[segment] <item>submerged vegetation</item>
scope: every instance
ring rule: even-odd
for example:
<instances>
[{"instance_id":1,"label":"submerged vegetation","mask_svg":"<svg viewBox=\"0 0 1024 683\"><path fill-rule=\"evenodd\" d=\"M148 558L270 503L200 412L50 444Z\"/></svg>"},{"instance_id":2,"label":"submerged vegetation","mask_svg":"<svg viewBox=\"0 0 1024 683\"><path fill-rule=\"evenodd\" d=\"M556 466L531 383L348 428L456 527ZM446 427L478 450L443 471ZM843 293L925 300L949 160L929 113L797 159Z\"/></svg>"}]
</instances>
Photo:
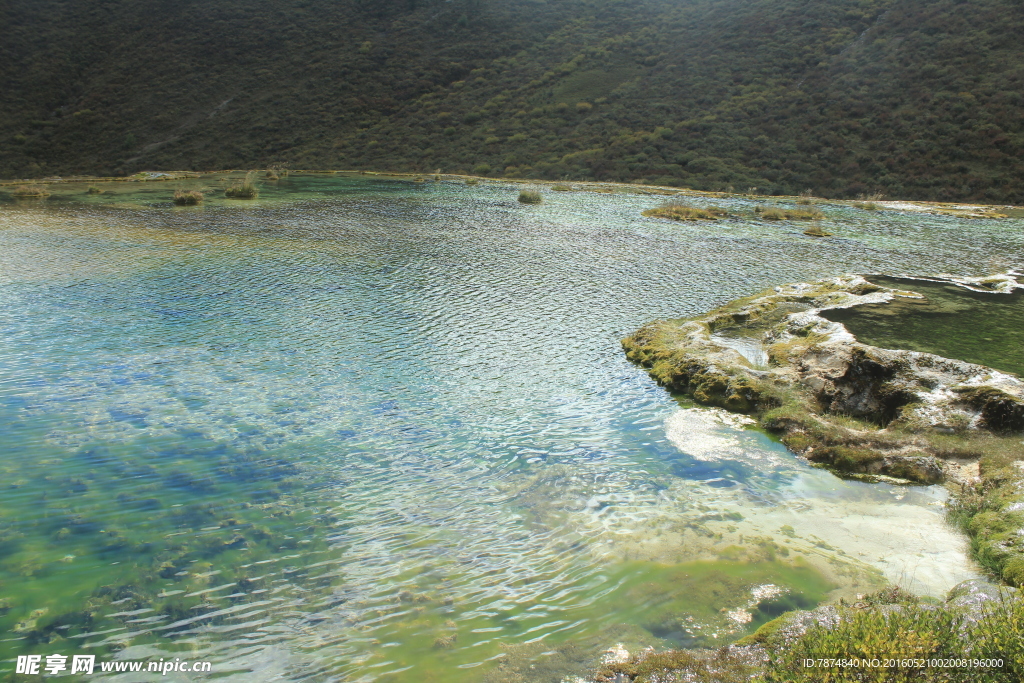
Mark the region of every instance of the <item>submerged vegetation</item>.
<instances>
[{"instance_id":1,"label":"submerged vegetation","mask_svg":"<svg viewBox=\"0 0 1024 683\"><path fill-rule=\"evenodd\" d=\"M728 216L728 211L718 207L709 207L701 208L675 202L670 202L659 207L643 211L642 216L664 218L678 221L711 220Z\"/></svg>"}]
</instances>

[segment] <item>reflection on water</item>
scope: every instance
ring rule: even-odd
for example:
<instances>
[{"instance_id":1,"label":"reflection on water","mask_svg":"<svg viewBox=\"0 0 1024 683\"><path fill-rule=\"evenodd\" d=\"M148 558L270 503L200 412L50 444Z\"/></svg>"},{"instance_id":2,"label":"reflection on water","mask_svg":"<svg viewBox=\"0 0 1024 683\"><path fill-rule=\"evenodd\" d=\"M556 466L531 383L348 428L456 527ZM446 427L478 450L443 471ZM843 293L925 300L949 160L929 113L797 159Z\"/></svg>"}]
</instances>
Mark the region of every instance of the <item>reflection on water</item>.
<instances>
[{"instance_id":1,"label":"reflection on water","mask_svg":"<svg viewBox=\"0 0 1024 683\"><path fill-rule=\"evenodd\" d=\"M571 639L586 646L576 668L613 643L657 646L724 643L786 608L868 589L886 575L935 594L971 573L958 540L943 526L939 491L848 483L808 467L762 435L708 413L684 410L623 358L617 340L648 320L696 313L775 284L847 271L946 271L972 274L982 257L1024 253L1021 236L999 223L830 209L836 240L813 240L790 228L738 221L684 226L639 216L658 200L645 196L549 193L541 206L519 205L516 188L300 176L248 203L219 200L193 211L171 208L166 186L83 200L4 206L0 214L0 476L0 649L6 659L18 653L82 652L133 659L170 656L213 660L216 671L243 680L478 681L503 657L537 656Z\"/></svg>"}]
</instances>

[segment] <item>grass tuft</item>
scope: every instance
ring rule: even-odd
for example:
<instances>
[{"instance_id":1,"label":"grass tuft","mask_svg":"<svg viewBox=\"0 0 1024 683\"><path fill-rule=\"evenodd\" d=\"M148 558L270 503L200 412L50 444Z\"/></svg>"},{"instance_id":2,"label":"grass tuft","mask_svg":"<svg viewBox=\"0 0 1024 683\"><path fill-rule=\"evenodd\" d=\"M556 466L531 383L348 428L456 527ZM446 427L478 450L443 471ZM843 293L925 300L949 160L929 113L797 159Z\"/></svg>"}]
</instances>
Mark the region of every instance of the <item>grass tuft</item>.
<instances>
[{"instance_id":1,"label":"grass tuft","mask_svg":"<svg viewBox=\"0 0 1024 683\"><path fill-rule=\"evenodd\" d=\"M802 233L809 236L818 237L825 237L832 236L832 234L822 229L820 225L814 225L809 228Z\"/></svg>"},{"instance_id":2,"label":"grass tuft","mask_svg":"<svg viewBox=\"0 0 1024 683\"><path fill-rule=\"evenodd\" d=\"M542 201L542 197L540 192L534 191L524 190L519 193L518 202L526 204L540 204Z\"/></svg>"},{"instance_id":3,"label":"grass tuft","mask_svg":"<svg viewBox=\"0 0 1024 683\"><path fill-rule=\"evenodd\" d=\"M12 193L13 197L26 198L37 198L49 196L50 194L45 186L37 185L22 185L14 189Z\"/></svg>"},{"instance_id":4,"label":"grass tuft","mask_svg":"<svg viewBox=\"0 0 1024 683\"><path fill-rule=\"evenodd\" d=\"M659 207L643 211L642 216L664 218L679 221L712 220L728 216L728 211L717 207L700 208L674 202L670 202Z\"/></svg>"},{"instance_id":5,"label":"grass tuft","mask_svg":"<svg viewBox=\"0 0 1024 683\"><path fill-rule=\"evenodd\" d=\"M202 203L204 199L203 193L197 190L190 190L176 189L173 198L173 203L182 206L194 206Z\"/></svg>"},{"instance_id":6,"label":"grass tuft","mask_svg":"<svg viewBox=\"0 0 1024 683\"><path fill-rule=\"evenodd\" d=\"M87 189L87 194L103 194L104 190L96 186L89 186Z\"/></svg>"},{"instance_id":7,"label":"grass tuft","mask_svg":"<svg viewBox=\"0 0 1024 683\"><path fill-rule=\"evenodd\" d=\"M567 185L557 184L550 187L554 191L564 192L567 191L571 191L571 187Z\"/></svg>"},{"instance_id":8,"label":"grass tuft","mask_svg":"<svg viewBox=\"0 0 1024 683\"><path fill-rule=\"evenodd\" d=\"M820 220L825 218L824 214L817 210L783 209L776 207L770 207L758 206L754 208L755 215L756 213L764 220Z\"/></svg>"},{"instance_id":9,"label":"grass tuft","mask_svg":"<svg viewBox=\"0 0 1024 683\"><path fill-rule=\"evenodd\" d=\"M234 184L225 190L225 196L237 199L254 199L259 197L259 191L255 183L255 172L250 170L243 181Z\"/></svg>"}]
</instances>

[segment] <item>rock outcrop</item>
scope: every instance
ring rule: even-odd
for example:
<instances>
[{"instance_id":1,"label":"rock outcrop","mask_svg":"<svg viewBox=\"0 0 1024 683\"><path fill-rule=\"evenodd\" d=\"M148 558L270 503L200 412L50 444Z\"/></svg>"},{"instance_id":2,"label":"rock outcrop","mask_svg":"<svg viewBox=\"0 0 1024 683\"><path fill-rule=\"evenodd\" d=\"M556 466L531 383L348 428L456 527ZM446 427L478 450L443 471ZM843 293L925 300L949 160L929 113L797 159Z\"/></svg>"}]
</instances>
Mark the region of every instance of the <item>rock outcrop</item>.
<instances>
[{"instance_id":1,"label":"rock outcrop","mask_svg":"<svg viewBox=\"0 0 1024 683\"><path fill-rule=\"evenodd\" d=\"M766 428L778 432L792 450L842 473L896 477L922 483L964 478L963 462L979 459L967 434L1004 435L1024 431L1024 383L1018 377L979 365L920 352L884 349L858 342L843 325L821 317L820 311L921 295L874 285L861 277L849 275L811 284L790 284L758 296L739 300L699 318L650 323L623 341L627 357L647 368L652 377L669 389L687 394L701 403L758 415ZM985 289L996 290L1017 285L1011 276L985 279ZM962 443L939 437L963 434Z\"/></svg>"}]
</instances>

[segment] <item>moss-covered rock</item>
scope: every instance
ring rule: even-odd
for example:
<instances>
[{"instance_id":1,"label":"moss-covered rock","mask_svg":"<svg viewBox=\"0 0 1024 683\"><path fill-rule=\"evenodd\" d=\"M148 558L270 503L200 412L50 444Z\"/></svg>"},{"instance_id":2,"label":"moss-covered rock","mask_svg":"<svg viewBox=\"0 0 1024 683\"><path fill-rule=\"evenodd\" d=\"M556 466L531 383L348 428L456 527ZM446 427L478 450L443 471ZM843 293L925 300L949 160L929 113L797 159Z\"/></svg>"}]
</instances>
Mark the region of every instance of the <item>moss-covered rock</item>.
<instances>
[{"instance_id":1,"label":"moss-covered rock","mask_svg":"<svg viewBox=\"0 0 1024 683\"><path fill-rule=\"evenodd\" d=\"M738 300L694 319L653 321L622 341L628 358L646 368L657 383L706 405L754 415L765 429L777 433L789 449L841 475L859 478L889 477L922 484L956 482L953 516L971 537L976 558L1009 583L1024 586L1024 450L1020 447L1024 424L1024 383L1017 377L987 367L925 353L879 348L860 343L846 328L819 315L821 310L920 296L913 292L880 287L857 276L843 276L816 283L796 283ZM1019 286L1011 276L956 281L979 291L1008 292ZM769 361L761 366L743 354L758 341Z\"/></svg>"}]
</instances>

